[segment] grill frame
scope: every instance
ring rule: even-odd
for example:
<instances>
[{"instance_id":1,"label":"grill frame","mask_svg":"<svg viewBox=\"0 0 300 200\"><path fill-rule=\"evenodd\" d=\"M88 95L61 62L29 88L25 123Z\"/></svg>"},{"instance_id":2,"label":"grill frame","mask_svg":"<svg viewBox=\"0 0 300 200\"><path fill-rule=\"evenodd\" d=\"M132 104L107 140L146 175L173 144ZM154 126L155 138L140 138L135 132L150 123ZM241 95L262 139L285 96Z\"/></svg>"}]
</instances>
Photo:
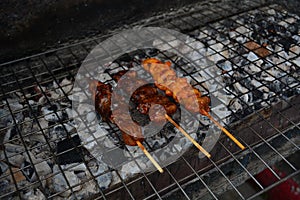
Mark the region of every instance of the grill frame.
<instances>
[{"instance_id":1,"label":"grill frame","mask_svg":"<svg viewBox=\"0 0 300 200\"><path fill-rule=\"evenodd\" d=\"M214 170L221 174L221 175L239 196L242 199L248 198L252 199L290 178L298 176L300 170L288 161L285 155L272 146L277 137L283 137L290 146L295 149L292 153L298 153L299 148L294 140L299 139L295 136L288 137L292 129L300 129L299 124L299 116L293 116L290 110L299 107L299 95L291 100L283 100L275 105L268 104L271 108L255 112L252 116L239 120L248 121L247 125L239 123L227 125L234 134L246 144L251 154L252 153L278 178L277 182L266 188L261 188L259 192L249 197L245 197L239 190L237 185L230 180L231 178L222 171L222 166L231 159L237 162L238 166L242 168L249 177L258 183L254 176L238 159L246 153L240 152L235 146L231 146L225 137L221 137L216 148L212 152L217 151L218 148L228 153L227 157L219 160L216 156L209 160L206 158L205 162L211 164L199 169L192 168L200 165L194 160L197 163L190 162L189 156L182 156L179 161L165 168L165 174L160 175L156 172L147 174L143 173L140 176L133 180L126 181L121 178L120 174L116 173L121 179L120 185L110 191L102 191L98 184L99 193L92 198L99 199L106 199L118 197L125 191L129 198L144 198L149 199L156 198L161 199L168 196L168 192L178 190L183 197L190 198L191 193L187 192L188 185L198 180L211 196L213 198L217 199L219 194L214 192L214 187L207 184L206 174L211 174ZM16 119L15 115L24 110L18 110L17 113L10 107L10 103L4 97L19 91L22 96L26 96L26 89L36 84L46 98L47 103L51 105L53 104L47 96L46 92L42 89L45 83L55 81L59 89L63 91L62 86L59 81L62 78L68 76L74 77L81 62L89 51L89 44L96 45L104 39L113 34L113 33L107 35L83 41L57 49L9 62L4 63L0 65L3 68L1 76L1 97L5 102L2 106L7 104L11 116L15 124L19 124ZM262 146L269 147L273 153L279 157L295 171L284 178L280 178L271 167L272 164L266 162L259 153L255 152ZM166 24L166 27L177 30L179 26L181 31L191 33L192 29L196 30L204 24L190 24L190 20L184 20L183 16L189 18L199 11L199 10L181 14L177 14L177 18L173 21L169 18L160 21L156 19L147 23L149 25ZM249 144L245 140L240 130L245 128L249 129L249 133L255 133L262 141ZM16 125L17 129L16 131L20 138L21 142L30 161L34 165L26 143L25 139L34 132L24 136ZM191 171L192 177L178 179L178 166L182 166L184 162L187 168ZM259 128L254 122L262 118L262 124L275 130L271 131L261 137ZM15 191L0 196L0 198L8 197L11 194L17 194L20 199L22 198L21 193L23 189L18 186L17 181L13 177ZM161 189L156 189L158 183L154 180L172 180L173 184ZM42 182L50 177L45 178L37 176L38 180L25 187L29 187L35 184L39 184L42 191L46 191ZM39 129L46 140L46 144L52 153L56 151L52 149L50 142L46 139L47 135L40 124L38 123ZM204 15L210 23L228 17L228 13L225 15L220 15L220 18L211 17ZM279 119L275 118L277 114L286 119L288 124L281 124L280 128L277 127ZM69 182L67 190L71 192L73 198L77 199L74 189L79 185L73 185L71 186ZM64 50L68 52L65 56L71 56L70 60L74 60L74 63L68 63L68 59L62 58ZM90 173L93 174L88 166L90 160L81 155L82 158ZM214 3L214 9L210 8L211 13L219 9L226 10L226 9ZM249 10L262 5L260 1L256 1L253 7L247 5ZM27 109L34 111L27 98L25 98ZM64 121L59 121L66 132L68 137L72 137L64 125ZM176 22L178 18L180 22L184 21L187 27L180 27ZM74 149L82 155L80 148L84 145L74 145ZM67 180L66 176L62 167L58 165L60 173ZM152 194L142 194L143 192L137 192L139 187ZM45 160L52 158L56 159L57 155L54 153ZM93 177L80 185L96 179L92 174ZM33 116L35 121L44 116ZM10 166L10 175L16 174ZM54 58L58 64L53 64L50 60ZM47 198L56 197L60 193L56 193ZM269 6L272 8L281 9L280 7L274 6ZM5 160L8 161L9 157L5 154ZM169 178L159 178L164 176L169 176ZM32 75L28 79L28 72ZM195 154L195 151L191 151L190 154ZM59 118L57 112L53 113ZM230 10L234 15L238 14ZM11 89L11 88L17 85L17 88ZM10 127L7 127L1 130L6 130ZM49 80L43 79L48 76ZM202 5L201 9L206 9ZM245 13L244 9L241 13ZM0 147L3 148L3 143ZM5 72L7 69L9 73Z\"/></svg>"}]
</instances>

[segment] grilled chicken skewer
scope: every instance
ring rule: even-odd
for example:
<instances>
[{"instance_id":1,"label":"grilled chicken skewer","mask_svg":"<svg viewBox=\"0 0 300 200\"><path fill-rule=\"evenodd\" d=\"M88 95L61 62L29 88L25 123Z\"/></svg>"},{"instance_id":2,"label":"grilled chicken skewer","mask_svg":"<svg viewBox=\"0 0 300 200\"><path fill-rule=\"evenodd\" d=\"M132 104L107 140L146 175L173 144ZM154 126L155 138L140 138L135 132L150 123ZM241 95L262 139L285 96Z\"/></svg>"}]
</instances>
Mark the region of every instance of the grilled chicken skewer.
<instances>
[{"instance_id":1,"label":"grilled chicken skewer","mask_svg":"<svg viewBox=\"0 0 300 200\"><path fill-rule=\"evenodd\" d=\"M122 79L120 84L127 86L123 88L126 94L131 94L133 90L133 94L131 96L131 101L137 105L136 108L141 114L149 114L150 109L152 105L158 104L162 106L165 110L168 115L173 115L177 109L177 105L173 102L166 96L158 93L158 89L152 84L147 84L147 82L136 77L137 75L135 71L131 71L123 70L113 75L113 79L117 82L120 80L121 76L127 72L126 77ZM151 109L152 112L151 115L152 116L151 121L156 122L164 122L165 120L164 115L160 113L161 109ZM134 91L134 87L135 89L136 85L142 85L142 86Z\"/></svg>"},{"instance_id":2,"label":"grilled chicken skewer","mask_svg":"<svg viewBox=\"0 0 300 200\"><path fill-rule=\"evenodd\" d=\"M171 67L171 62L166 62L164 63L159 60L155 58L148 58L150 59L145 59L142 63L143 68L151 74L154 80L157 87L164 91L165 91L166 95L172 96L177 101L183 104L186 109L194 113L198 113L208 117L212 121L235 143L243 150L245 147L228 131L215 120L209 113L210 109L209 108L210 99L205 96L201 96L200 91L192 87L188 82L186 78L181 78L177 77L176 73Z\"/></svg>"},{"instance_id":3,"label":"grilled chicken skewer","mask_svg":"<svg viewBox=\"0 0 300 200\"><path fill-rule=\"evenodd\" d=\"M120 129L122 133L122 137L124 142L126 145L135 146L137 145L135 141L140 140L138 141L143 142L144 137L143 137L141 129L139 129L133 130L132 127L127 127L126 125L127 120L128 121L132 119L127 117L129 116L124 115L124 113L120 111L121 109L115 111L115 115L116 114L120 116L117 118L112 115L111 106L112 89L111 85L107 84L101 82L96 80L92 80L89 84L89 89L95 102L95 108L97 113L99 113L102 118L102 120L107 122L109 121L115 124L116 124L116 119L119 125L120 124L124 130ZM121 96L117 96L120 109L121 108L127 108ZM133 133L130 135L125 133L128 132ZM136 134L133 137L132 134ZM121 119L123 120L118 120Z\"/></svg>"},{"instance_id":4,"label":"grilled chicken skewer","mask_svg":"<svg viewBox=\"0 0 300 200\"><path fill-rule=\"evenodd\" d=\"M144 139L142 132L140 128L136 126L132 127L133 126L126 126L128 121L133 119L127 117L129 116L123 114L125 113L116 111L117 116L118 114L118 118L114 117L111 110L111 104L112 90L111 85L102 83L102 82L96 80L92 80L89 85L89 89L95 102L95 109L101 116L104 121L109 121L116 124L121 126L125 130L120 129L122 134L122 139L126 145L134 146L138 146L153 164L161 174L163 170L160 166L146 149L142 143ZM118 106L122 107L126 106L121 96L117 96L120 105ZM131 133L130 135L125 132ZM121 110L123 109L118 109Z\"/></svg>"},{"instance_id":5,"label":"grilled chicken skewer","mask_svg":"<svg viewBox=\"0 0 300 200\"><path fill-rule=\"evenodd\" d=\"M205 155L210 158L212 156L199 144L183 129L170 117L170 113L171 114L175 113L177 108L176 104L170 102L169 98L163 95L159 95L157 91L153 86L149 87L149 85L145 85L135 91L132 96L134 102L138 102L137 108L141 113L145 114L149 114L152 121L158 122L163 121L166 119L170 122L186 137ZM133 90L129 87L135 87L129 84L141 84L141 80L137 80L137 83L133 83L132 79L136 80L136 72L132 71L127 75L128 79L122 80L122 85L130 85L125 89L128 94ZM121 71L113 76L117 82L126 71ZM150 107L154 104L159 104L163 106L163 108L158 106ZM170 91L168 95L174 97ZM151 108L152 113L148 113L150 108ZM160 89L166 89L160 86ZM171 75L167 72L166 70L167 75Z\"/></svg>"}]
</instances>

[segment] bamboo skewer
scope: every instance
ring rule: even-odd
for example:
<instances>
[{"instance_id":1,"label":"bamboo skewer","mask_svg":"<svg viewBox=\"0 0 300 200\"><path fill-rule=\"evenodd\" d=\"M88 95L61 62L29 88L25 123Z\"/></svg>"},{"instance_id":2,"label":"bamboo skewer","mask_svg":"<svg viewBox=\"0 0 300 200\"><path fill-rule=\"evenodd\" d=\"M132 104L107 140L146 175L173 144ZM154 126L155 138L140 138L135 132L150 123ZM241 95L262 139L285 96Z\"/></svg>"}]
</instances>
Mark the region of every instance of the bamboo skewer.
<instances>
[{"instance_id":1,"label":"bamboo skewer","mask_svg":"<svg viewBox=\"0 0 300 200\"><path fill-rule=\"evenodd\" d=\"M164 84L169 85L167 81L165 79L161 79L161 80L158 78L159 74L164 72L166 68L164 68L161 71L159 65L167 65L171 71L175 72L171 69L171 64L168 60L168 62L163 62L155 58L148 58L150 59L145 59L142 63L143 66L145 70L149 72L155 80L155 82L159 80L159 84ZM218 126L229 138L243 150L246 148L227 130L219 123L208 113L206 113L202 115L206 116ZM196 141L192 138L177 124L167 115L165 115L168 120L175 126L192 142L199 148L200 151L204 150L207 153ZM175 77L174 73L173 75L171 75L175 81L177 80L181 80L185 79L186 82L188 80L185 78L181 78ZM180 92L175 88L177 87L173 85L173 89L176 89L177 93ZM150 68L155 68L155 73L154 70L150 70ZM199 91L199 95L201 98L201 94ZM166 90L167 92L166 88L161 90ZM174 98L174 94L172 94L173 96ZM199 145L201 148L198 147Z\"/></svg>"},{"instance_id":2,"label":"bamboo skewer","mask_svg":"<svg viewBox=\"0 0 300 200\"><path fill-rule=\"evenodd\" d=\"M172 119L169 115L165 114L166 119L174 125L180 132L194 144L203 154L209 158L212 156L196 141L183 129Z\"/></svg>"},{"instance_id":3,"label":"bamboo skewer","mask_svg":"<svg viewBox=\"0 0 300 200\"><path fill-rule=\"evenodd\" d=\"M231 140L243 150L246 148L233 136L233 135L218 122L210 115L208 113L206 116L218 126Z\"/></svg>"},{"instance_id":4,"label":"bamboo skewer","mask_svg":"<svg viewBox=\"0 0 300 200\"><path fill-rule=\"evenodd\" d=\"M136 143L143 152L153 164L157 169L160 173L163 173L163 170L160 166L151 155L146 149L141 142L137 140Z\"/></svg>"}]
</instances>

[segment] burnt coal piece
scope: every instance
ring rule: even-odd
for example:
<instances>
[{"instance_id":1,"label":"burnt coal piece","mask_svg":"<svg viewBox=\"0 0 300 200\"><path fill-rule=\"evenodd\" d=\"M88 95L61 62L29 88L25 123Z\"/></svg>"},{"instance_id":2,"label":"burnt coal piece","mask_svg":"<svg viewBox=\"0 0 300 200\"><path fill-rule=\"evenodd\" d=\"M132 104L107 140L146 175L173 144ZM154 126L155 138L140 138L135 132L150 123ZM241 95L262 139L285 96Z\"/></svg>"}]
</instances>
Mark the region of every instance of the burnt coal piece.
<instances>
[{"instance_id":1,"label":"burnt coal piece","mask_svg":"<svg viewBox=\"0 0 300 200\"><path fill-rule=\"evenodd\" d=\"M58 164L62 165L67 164L82 162L83 162L83 160L81 156L82 148L80 147L81 141L78 135L77 135L73 137L69 139L69 138L63 140L57 143L57 144Z\"/></svg>"}]
</instances>

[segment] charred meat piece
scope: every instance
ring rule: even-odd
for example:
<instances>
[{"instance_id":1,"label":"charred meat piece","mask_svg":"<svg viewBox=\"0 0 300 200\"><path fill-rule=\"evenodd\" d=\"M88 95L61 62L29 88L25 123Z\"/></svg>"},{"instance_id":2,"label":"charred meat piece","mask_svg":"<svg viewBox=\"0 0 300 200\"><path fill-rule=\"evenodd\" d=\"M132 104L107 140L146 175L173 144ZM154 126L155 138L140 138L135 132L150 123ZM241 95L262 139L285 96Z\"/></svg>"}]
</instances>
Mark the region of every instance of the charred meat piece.
<instances>
[{"instance_id":1,"label":"charred meat piece","mask_svg":"<svg viewBox=\"0 0 300 200\"><path fill-rule=\"evenodd\" d=\"M133 146L137 145L135 141L137 141L137 140L141 142L144 140L141 129L136 126L131 126L129 122L133 121L132 120L130 116L124 114L123 108L124 110L126 105L122 102L122 97L117 96L117 97L120 101L119 100L121 108L114 113L119 117L114 117L112 114L111 105L112 89L111 85L107 84L101 82L96 80L92 80L89 85L89 89L95 102L95 108L97 113L102 117L103 121L109 121L118 125L122 133L122 138L125 144ZM130 135L128 134L126 133L130 133Z\"/></svg>"},{"instance_id":2,"label":"charred meat piece","mask_svg":"<svg viewBox=\"0 0 300 200\"><path fill-rule=\"evenodd\" d=\"M120 80L123 75L127 72L126 78L124 78L121 83L127 87L123 88L127 91L124 92L131 92L133 87L136 87L136 85L142 85L141 87L134 91L132 95L131 96L131 100L133 100L133 102L138 102L140 98L145 98L149 96L156 95L157 95L157 88L154 87L146 82L146 81L139 79L136 78L136 72L134 71L122 70L112 75L112 78L117 82Z\"/></svg>"},{"instance_id":3,"label":"charred meat piece","mask_svg":"<svg viewBox=\"0 0 300 200\"><path fill-rule=\"evenodd\" d=\"M120 80L122 75L124 75L127 71L127 73L126 77L121 80L121 84L125 86L124 91L128 94L134 91L131 96L131 100L134 104L138 105L136 107L140 113L145 114L149 114L149 110L153 105L158 104L164 107L165 110L168 115L172 115L176 112L177 108L176 104L171 101L168 97L161 95L158 94L158 88L153 84L147 84L147 82L143 80L137 78L136 75L137 75L135 71L129 71L123 70L113 75L113 77L116 81ZM153 119L152 121L156 122L163 121L165 120L165 116L158 112L158 111L152 113L151 118ZM138 85L142 85L142 86L135 90L133 89Z\"/></svg>"},{"instance_id":4,"label":"charred meat piece","mask_svg":"<svg viewBox=\"0 0 300 200\"><path fill-rule=\"evenodd\" d=\"M89 85L89 90L90 90L92 94L92 98L94 99L96 112L100 114L100 115L104 121L109 121L109 120L111 116L111 103L112 89L111 85L107 84L101 82L96 80L92 80Z\"/></svg>"},{"instance_id":5,"label":"charred meat piece","mask_svg":"<svg viewBox=\"0 0 300 200\"><path fill-rule=\"evenodd\" d=\"M151 121L158 123L164 123L166 121L166 117L165 116L166 112L164 107L158 104L155 104L150 107L148 115L149 115Z\"/></svg>"},{"instance_id":6,"label":"charred meat piece","mask_svg":"<svg viewBox=\"0 0 300 200\"><path fill-rule=\"evenodd\" d=\"M111 120L114 123L119 127L122 132L122 136L125 143L125 144L133 146L132 140L137 140L141 142L145 139L144 138L142 134L142 130L140 126L133 121L129 113L128 112L128 105L124 102L126 102L122 96L115 94L114 93L116 101L118 104L115 108L112 115ZM133 144L136 145L136 144L137 143ZM127 135L126 137L124 136Z\"/></svg>"},{"instance_id":7,"label":"charred meat piece","mask_svg":"<svg viewBox=\"0 0 300 200\"><path fill-rule=\"evenodd\" d=\"M136 94L135 92L138 86L144 87L147 83L146 81L137 78L137 73L134 71L122 70L112 75L112 78L117 82L123 86L122 89L127 95L129 95L133 94L134 97ZM122 79L121 78L122 76L125 76ZM125 75L126 72L126 76L123 75ZM134 98L133 100L135 100Z\"/></svg>"},{"instance_id":8,"label":"charred meat piece","mask_svg":"<svg viewBox=\"0 0 300 200\"><path fill-rule=\"evenodd\" d=\"M132 94L131 99L134 103L138 103L150 97L152 97L158 95L158 93L157 88L153 85L147 84L149 85L145 85L139 88Z\"/></svg>"},{"instance_id":9,"label":"charred meat piece","mask_svg":"<svg viewBox=\"0 0 300 200\"><path fill-rule=\"evenodd\" d=\"M149 111L152 106L156 104L158 104L162 106L167 114L170 115L174 114L175 113L177 109L177 105L169 100L169 98L165 96L161 95L157 95L155 96L148 96L148 98L140 99L137 108L141 113L145 114L149 114ZM154 113L155 109L153 109L151 115L152 121L159 122L159 121L163 121L165 120L165 116L161 114L161 109L159 109L155 112Z\"/></svg>"}]
</instances>

